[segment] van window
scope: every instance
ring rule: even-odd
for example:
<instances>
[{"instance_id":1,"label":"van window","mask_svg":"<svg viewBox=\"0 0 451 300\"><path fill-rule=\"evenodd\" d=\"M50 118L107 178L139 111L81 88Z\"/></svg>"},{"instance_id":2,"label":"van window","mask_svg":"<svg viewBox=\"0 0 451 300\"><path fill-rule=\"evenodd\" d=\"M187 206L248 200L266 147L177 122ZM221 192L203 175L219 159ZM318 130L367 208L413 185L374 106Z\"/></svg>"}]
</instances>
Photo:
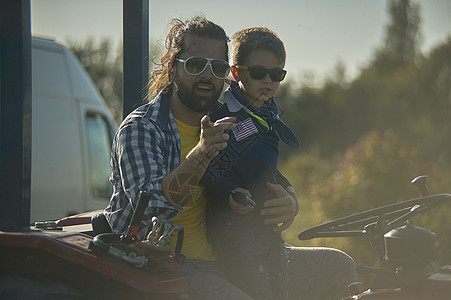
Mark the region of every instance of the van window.
<instances>
[{"instance_id":1,"label":"van window","mask_svg":"<svg viewBox=\"0 0 451 300\"><path fill-rule=\"evenodd\" d=\"M88 135L88 144L90 163L89 161L90 175L90 188L93 195L97 197L108 198L110 197L112 191L112 187L108 179L111 173L111 168L109 163L111 147L111 137L109 133L109 128L105 118L96 113L90 113L86 115L86 120Z\"/></svg>"}]
</instances>

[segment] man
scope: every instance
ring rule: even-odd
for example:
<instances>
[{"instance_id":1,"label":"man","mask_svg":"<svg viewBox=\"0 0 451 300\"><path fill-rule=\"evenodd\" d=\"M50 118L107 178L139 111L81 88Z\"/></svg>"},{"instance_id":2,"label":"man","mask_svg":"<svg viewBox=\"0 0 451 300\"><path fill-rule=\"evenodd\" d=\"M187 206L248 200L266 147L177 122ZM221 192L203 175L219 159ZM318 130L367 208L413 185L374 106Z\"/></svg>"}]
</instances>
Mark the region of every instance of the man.
<instances>
[{"instance_id":1,"label":"man","mask_svg":"<svg viewBox=\"0 0 451 300\"><path fill-rule=\"evenodd\" d=\"M129 225L140 191L150 191L151 196L138 237L143 238L148 230L153 215L169 219L175 224L183 224L185 233L182 252L187 259L179 272L188 280L190 299L251 299L246 294L225 280L215 254L206 238L205 221L205 198L199 182L208 164L227 144L228 136L224 131L235 127L235 119L227 117L212 123L206 113L215 107L224 85L224 81L230 70L228 63L228 37L221 27L203 18L198 17L186 22L176 20L166 39L166 52L162 57L158 68L153 72L149 87L149 98L153 98L150 102L136 109L121 124L114 138L112 149L112 174L113 194L104 214L114 232L124 233ZM310 282L325 283L330 294L344 293L346 285L355 279L355 267L351 258L341 252L330 249L311 251L306 249L290 248L291 255L290 269L297 274L292 279L293 295L310 290ZM291 186L286 189L279 185L267 184L268 191L274 198L265 202L261 214L267 217L265 224L279 224L277 230L282 231L290 226L298 210L298 203L294 190ZM318 262L329 262L343 269L319 268L307 265ZM320 285L311 296L318 297L325 288Z\"/></svg>"}]
</instances>

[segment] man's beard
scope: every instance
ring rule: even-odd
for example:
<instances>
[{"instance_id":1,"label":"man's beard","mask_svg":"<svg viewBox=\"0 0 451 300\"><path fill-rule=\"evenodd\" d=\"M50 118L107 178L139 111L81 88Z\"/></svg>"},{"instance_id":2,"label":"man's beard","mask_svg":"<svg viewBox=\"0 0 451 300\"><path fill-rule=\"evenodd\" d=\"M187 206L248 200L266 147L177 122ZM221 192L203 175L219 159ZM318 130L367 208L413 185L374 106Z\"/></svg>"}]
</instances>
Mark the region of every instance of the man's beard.
<instances>
[{"instance_id":1,"label":"man's beard","mask_svg":"<svg viewBox=\"0 0 451 300\"><path fill-rule=\"evenodd\" d=\"M196 82L196 84L206 84L212 87L213 91L212 95L209 97L205 97L198 95L196 95L194 86L191 88L176 78L174 86L175 91L178 97L183 104L190 109L195 112L201 113L205 113L211 110L215 105L219 97L222 90L216 91L216 88L211 82L203 81Z\"/></svg>"}]
</instances>

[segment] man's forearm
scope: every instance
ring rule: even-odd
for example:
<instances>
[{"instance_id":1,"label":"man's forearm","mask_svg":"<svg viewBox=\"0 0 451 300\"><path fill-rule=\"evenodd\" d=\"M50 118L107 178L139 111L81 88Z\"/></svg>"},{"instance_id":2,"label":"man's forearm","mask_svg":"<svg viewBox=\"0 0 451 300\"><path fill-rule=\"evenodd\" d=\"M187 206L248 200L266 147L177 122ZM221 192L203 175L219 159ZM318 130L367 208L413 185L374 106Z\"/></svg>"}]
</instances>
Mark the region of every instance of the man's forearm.
<instances>
[{"instance_id":1,"label":"man's forearm","mask_svg":"<svg viewBox=\"0 0 451 300\"><path fill-rule=\"evenodd\" d=\"M163 193L170 203L176 207L180 208L184 206L190 198L199 188L199 183L210 161L223 149L227 146L227 142L229 135L224 133L225 130L233 129L235 126L235 118L231 117L226 117L217 121L213 124L206 114L201 121L201 129L199 142L188 154L183 162L163 179Z\"/></svg>"},{"instance_id":2,"label":"man's forearm","mask_svg":"<svg viewBox=\"0 0 451 300\"><path fill-rule=\"evenodd\" d=\"M187 156L185 160L175 169L173 171L166 175L162 182L163 193L170 203L176 207L181 208L185 205L194 193L200 188L199 183L210 161L209 157L194 148Z\"/></svg>"}]
</instances>

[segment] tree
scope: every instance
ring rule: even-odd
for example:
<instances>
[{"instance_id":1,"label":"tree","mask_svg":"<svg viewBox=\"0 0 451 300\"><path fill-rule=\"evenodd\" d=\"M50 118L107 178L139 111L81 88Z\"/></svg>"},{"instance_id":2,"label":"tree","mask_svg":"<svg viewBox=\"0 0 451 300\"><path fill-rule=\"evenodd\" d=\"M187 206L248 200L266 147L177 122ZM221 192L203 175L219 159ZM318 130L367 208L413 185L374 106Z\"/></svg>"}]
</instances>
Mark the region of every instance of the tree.
<instances>
[{"instance_id":1,"label":"tree","mask_svg":"<svg viewBox=\"0 0 451 300\"><path fill-rule=\"evenodd\" d=\"M103 39L97 43L91 38L83 42L76 42L72 40L67 41L68 48L76 55L94 82L103 97L117 124L121 123L122 117L122 48L115 51L111 41L107 39Z\"/></svg>"},{"instance_id":2,"label":"tree","mask_svg":"<svg viewBox=\"0 0 451 300\"><path fill-rule=\"evenodd\" d=\"M71 40L66 42L67 46L78 58L94 82L103 97L117 124L121 123L122 119L122 96L123 56L122 47L114 48L110 39L103 39L96 43L92 38L88 38L85 42L78 42ZM155 43L151 43L149 56L151 59L149 65L149 74L155 65L155 64L162 52L163 47Z\"/></svg>"},{"instance_id":3,"label":"tree","mask_svg":"<svg viewBox=\"0 0 451 300\"><path fill-rule=\"evenodd\" d=\"M421 22L420 7L417 3L412 3L408 0L390 0L388 9L390 21L386 28L384 45L380 49L376 51L376 57L373 64L377 71L384 72L393 70L416 62L421 57L420 52L420 47L421 37L420 28Z\"/></svg>"},{"instance_id":4,"label":"tree","mask_svg":"<svg viewBox=\"0 0 451 300\"><path fill-rule=\"evenodd\" d=\"M368 241L364 239L353 238L343 239L316 239L308 243L297 241L296 237L299 232L311 226L366 210L402 201L419 197L419 191L409 183L412 178L418 175L426 174L430 177L429 186L431 193L449 193L449 183L451 178L449 174L448 167L438 164L434 155L425 160L423 156L422 144L432 144L424 141L412 141L402 133L392 130L381 131L375 130L365 135L356 144L349 147L347 151L332 162L328 163L326 159L320 159L313 153L304 154L291 158L281 166L282 172L292 181L300 199L301 212L291 227L283 234L289 243L300 246L312 245L317 246L330 246L339 248L350 254L358 263L377 264L377 256L375 251L369 247ZM437 257L440 262L448 264L451 260L451 220L448 216L451 212L451 203L446 203L439 208L416 217L411 220L414 225L426 228L437 234Z\"/></svg>"},{"instance_id":5,"label":"tree","mask_svg":"<svg viewBox=\"0 0 451 300\"><path fill-rule=\"evenodd\" d=\"M283 103L287 106L284 118L300 137L301 152L291 156L280 164L281 170L293 184L300 200L300 212L293 225L283 234L290 243L301 246L311 245L336 247L349 253L357 262L376 263L378 257L365 241L354 239L320 239L304 242L298 241L296 237L300 231L327 221L376 207L418 197L420 193L408 183L415 176L425 174L429 176L429 188L432 193L450 193L451 141L451 89L449 83L451 71L451 37L423 57L419 50L419 7L407 1L390 1L391 22L387 27L385 44L375 55L373 62L355 79L345 86L339 84L343 68L337 68L336 76L332 77L321 87L304 86L295 92L283 90ZM438 260L445 265L451 263L451 204L447 203L435 210L412 219L413 224L426 228L436 233ZM421 64L416 63L419 56L422 60Z\"/></svg>"}]
</instances>

